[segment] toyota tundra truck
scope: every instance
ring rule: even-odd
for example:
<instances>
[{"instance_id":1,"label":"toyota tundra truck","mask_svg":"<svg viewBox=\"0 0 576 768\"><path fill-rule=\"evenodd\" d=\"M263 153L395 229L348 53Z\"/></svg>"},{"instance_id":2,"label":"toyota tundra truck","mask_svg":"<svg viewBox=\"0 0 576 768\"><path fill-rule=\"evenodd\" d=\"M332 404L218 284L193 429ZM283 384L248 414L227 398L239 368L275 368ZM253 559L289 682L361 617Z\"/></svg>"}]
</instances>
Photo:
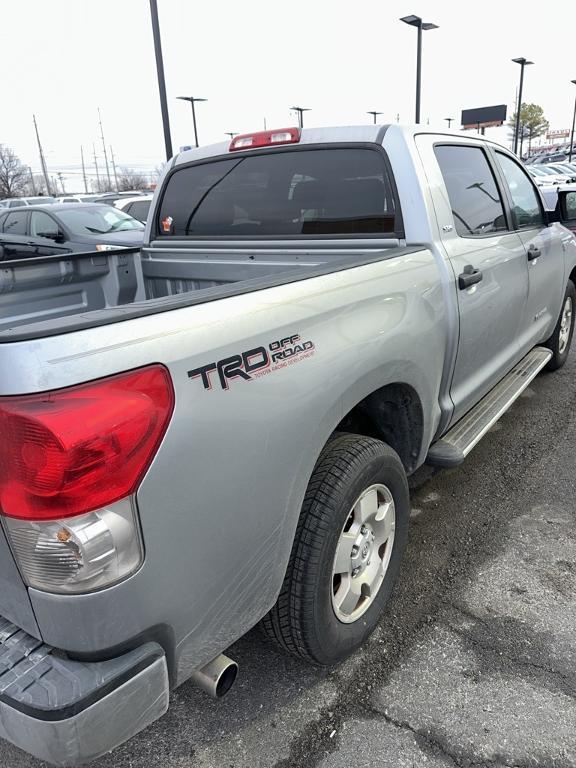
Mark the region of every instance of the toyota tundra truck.
<instances>
[{"instance_id":1,"label":"toyota tundra truck","mask_svg":"<svg viewBox=\"0 0 576 768\"><path fill-rule=\"evenodd\" d=\"M423 464L455 468L541 369L561 368L569 352L574 322L576 240L546 208L537 187L514 154L484 138L417 127L377 126L300 129L292 128L237 136L229 143L182 152L168 163L149 212L144 248L2 261L0 271L0 736L54 765L78 765L111 750L165 713L173 688L190 679L217 697L233 684L237 665L222 652L257 623L284 650L317 665L335 665L357 649L379 622L394 585L406 541L409 515L408 476Z\"/></svg>"}]
</instances>

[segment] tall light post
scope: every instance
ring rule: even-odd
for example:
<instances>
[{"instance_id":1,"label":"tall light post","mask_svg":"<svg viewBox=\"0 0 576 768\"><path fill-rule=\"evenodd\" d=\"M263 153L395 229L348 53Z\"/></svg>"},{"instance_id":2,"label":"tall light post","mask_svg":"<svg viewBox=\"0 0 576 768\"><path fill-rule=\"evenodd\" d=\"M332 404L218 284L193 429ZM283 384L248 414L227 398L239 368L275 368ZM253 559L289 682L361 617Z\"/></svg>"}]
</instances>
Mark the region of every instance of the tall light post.
<instances>
[{"instance_id":1,"label":"tall light post","mask_svg":"<svg viewBox=\"0 0 576 768\"><path fill-rule=\"evenodd\" d=\"M454 118L448 117L443 119L448 123L448 128L449 130L451 126L451 122L455 119Z\"/></svg>"},{"instance_id":2,"label":"tall light post","mask_svg":"<svg viewBox=\"0 0 576 768\"><path fill-rule=\"evenodd\" d=\"M172 145L165 82L161 42L157 4L157 0L150 0L151 18L155 53L158 83L164 135L165 148L167 160L172 157Z\"/></svg>"},{"instance_id":3,"label":"tall light post","mask_svg":"<svg viewBox=\"0 0 576 768\"><path fill-rule=\"evenodd\" d=\"M573 150L574 136L576 120L576 98L574 108L572 125L570 139L569 158L568 162L571 162L572 158ZM571 83L576 85L576 80L571 80Z\"/></svg>"},{"instance_id":4,"label":"tall light post","mask_svg":"<svg viewBox=\"0 0 576 768\"><path fill-rule=\"evenodd\" d=\"M204 102L208 99L189 96L179 96L178 99L190 102L192 110L193 124L194 129L195 145L197 147L199 146L198 139L197 125L196 121L195 108L195 102Z\"/></svg>"},{"instance_id":5,"label":"tall light post","mask_svg":"<svg viewBox=\"0 0 576 768\"><path fill-rule=\"evenodd\" d=\"M422 30L426 31L438 28L438 25L427 22L423 22L422 18L415 15L410 15L399 19L407 24L417 28L417 54L416 77L416 94L415 121L418 125L420 122L421 79L422 42Z\"/></svg>"},{"instance_id":6,"label":"tall light post","mask_svg":"<svg viewBox=\"0 0 576 768\"><path fill-rule=\"evenodd\" d=\"M373 116L373 121L375 125L377 121L377 119L376 121L377 116L383 114L382 112L374 111L367 111L367 114L369 114Z\"/></svg>"},{"instance_id":7,"label":"tall light post","mask_svg":"<svg viewBox=\"0 0 576 768\"><path fill-rule=\"evenodd\" d=\"M229 136L232 140L237 134L238 136L237 132L225 132L225 135Z\"/></svg>"},{"instance_id":8,"label":"tall light post","mask_svg":"<svg viewBox=\"0 0 576 768\"><path fill-rule=\"evenodd\" d=\"M520 125L520 115L522 104L522 97L524 73L525 66L534 64L532 62L523 57L521 57L512 59L513 62L519 64L521 68L516 112L516 116L514 136L514 153L517 154Z\"/></svg>"},{"instance_id":9,"label":"tall light post","mask_svg":"<svg viewBox=\"0 0 576 768\"><path fill-rule=\"evenodd\" d=\"M303 108L298 106L294 106L290 108L298 114L298 123L300 128L303 128L303 113L307 111L311 111L311 109L309 108Z\"/></svg>"}]
</instances>

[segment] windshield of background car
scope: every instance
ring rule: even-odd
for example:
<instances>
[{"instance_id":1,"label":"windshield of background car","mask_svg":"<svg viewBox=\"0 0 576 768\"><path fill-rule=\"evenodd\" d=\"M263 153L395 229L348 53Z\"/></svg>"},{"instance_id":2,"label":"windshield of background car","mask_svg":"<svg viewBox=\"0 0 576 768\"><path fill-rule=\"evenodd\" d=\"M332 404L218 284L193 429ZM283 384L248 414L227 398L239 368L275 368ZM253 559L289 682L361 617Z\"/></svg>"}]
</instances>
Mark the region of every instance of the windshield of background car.
<instances>
[{"instance_id":1,"label":"windshield of background car","mask_svg":"<svg viewBox=\"0 0 576 768\"><path fill-rule=\"evenodd\" d=\"M237 156L182 168L170 175L163 195L157 222L157 231L162 236L277 236L363 234L394 234L398 229L392 189L383 154L377 150L349 147L273 152L259 155Z\"/></svg>"},{"instance_id":2,"label":"windshield of background car","mask_svg":"<svg viewBox=\"0 0 576 768\"><path fill-rule=\"evenodd\" d=\"M144 225L127 214L110 206L104 205L82 205L69 210L58 211L58 217L67 228L75 235L95 235L110 234L115 232L131 230L144 230Z\"/></svg>"}]
</instances>

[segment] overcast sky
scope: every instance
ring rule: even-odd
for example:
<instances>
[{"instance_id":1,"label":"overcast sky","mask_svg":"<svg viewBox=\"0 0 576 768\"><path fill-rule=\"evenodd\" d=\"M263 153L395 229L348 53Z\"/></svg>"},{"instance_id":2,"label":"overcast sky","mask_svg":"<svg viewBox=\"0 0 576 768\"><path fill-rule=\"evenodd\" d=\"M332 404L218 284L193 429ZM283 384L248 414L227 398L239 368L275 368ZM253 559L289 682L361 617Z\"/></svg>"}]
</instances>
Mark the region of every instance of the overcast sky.
<instances>
[{"instance_id":1,"label":"overcast sky","mask_svg":"<svg viewBox=\"0 0 576 768\"><path fill-rule=\"evenodd\" d=\"M175 100L180 94L208 98L208 102L196 106L200 144L224 140L226 131L245 132L262 128L265 117L270 128L297 124L288 107L296 105L312 108L305 116L305 125L359 124L372 120L366 110L381 110L380 122L412 122L414 109L416 30L400 22L398 17L415 13L440 27L424 33L422 119L434 125L446 117L458 118L462 109L504 103L512 113L520 69L509 59L523 55L536 63L526 69L523 101L541 104L553 128L569 128L576 94L576 60L575 51L576 2L566 0L553 4L548 18L545 6L487 0L476 4L456 0L267 0L158 0L173 147L194 142L189 104ZM81 189L80 177L70 172L79 169L81 143L88 159L95 142L99 164L103 161L97 121L97 106L101 109L107 144L113 145L118 164L151 169L165 158L148 0L0 0L0 50L2 54L0 138L36 171L40 168L32 121L35 111L50 172L67 171L68 184Z\"/></svg>"}]
</instances>

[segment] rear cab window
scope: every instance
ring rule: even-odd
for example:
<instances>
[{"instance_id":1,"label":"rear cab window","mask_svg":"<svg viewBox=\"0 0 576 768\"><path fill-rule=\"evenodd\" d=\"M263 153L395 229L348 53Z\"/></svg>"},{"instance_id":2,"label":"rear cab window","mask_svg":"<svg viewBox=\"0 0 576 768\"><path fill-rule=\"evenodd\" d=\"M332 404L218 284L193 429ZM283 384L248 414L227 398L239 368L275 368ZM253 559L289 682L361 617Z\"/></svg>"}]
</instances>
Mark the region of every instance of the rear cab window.
<instances>
[{"instance_id":1,"label":"rear cab window","mask_svg":"<svg viewBox=\"0 0 576 768\"><path fill-rule=\"evenodd\" d=\"M389 173L383 152L378 148L342 147L325 149L300 149L220 158L176 169L167 180L156 223L157 234L162 237L268 237L361 235L366 236L401 236L401 222Z\"/></svg>"}]
</instances>

